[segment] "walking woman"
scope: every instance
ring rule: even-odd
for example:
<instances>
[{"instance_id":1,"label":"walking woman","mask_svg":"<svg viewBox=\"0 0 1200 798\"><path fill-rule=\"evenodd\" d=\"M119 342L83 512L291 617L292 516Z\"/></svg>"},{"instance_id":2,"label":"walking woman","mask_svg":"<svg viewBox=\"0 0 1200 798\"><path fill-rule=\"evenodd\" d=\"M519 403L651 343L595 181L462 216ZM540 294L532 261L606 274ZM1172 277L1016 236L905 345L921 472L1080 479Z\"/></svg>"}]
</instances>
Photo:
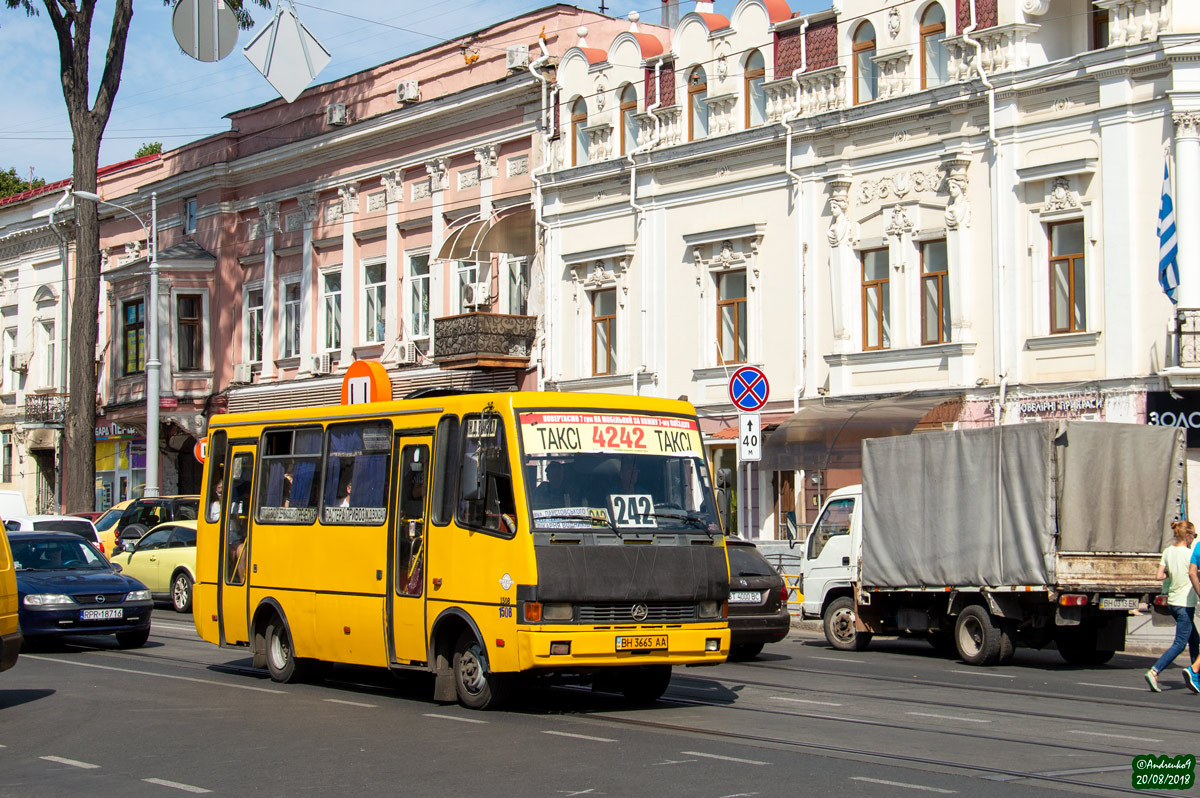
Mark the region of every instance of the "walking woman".
<instances>
[{"instance_id":1,"label":"walking woman","mask_svg":"<svg viewBox=\"0 0 1200 798\"><path fill-rule=\"evenodd\" d=\"M1162 669L1170 665L1186 646L1193 661L1200 655L1200 637L1194 623L1194 615L1198 597L1189 577L1189 564L1192 557L1192 547L1197 537L1194 525L1189 521L1177 521L1172 526L1175 542L1163 551L1156 578L1166 580L1164 586L1168 596L1169 609L1176 621L1176 633L1173 643L1144 676L1152 692L1161 692L1157 678Z\"/></svg>"}]
</instances>

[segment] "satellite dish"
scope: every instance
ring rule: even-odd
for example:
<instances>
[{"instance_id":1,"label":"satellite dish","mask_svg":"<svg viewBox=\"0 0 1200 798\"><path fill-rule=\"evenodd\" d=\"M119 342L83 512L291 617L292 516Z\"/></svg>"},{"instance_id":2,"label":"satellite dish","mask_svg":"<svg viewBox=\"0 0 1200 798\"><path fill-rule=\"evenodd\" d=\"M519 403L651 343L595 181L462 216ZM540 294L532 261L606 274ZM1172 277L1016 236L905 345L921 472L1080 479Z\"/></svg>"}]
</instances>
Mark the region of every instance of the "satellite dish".
<instances>
[{"instance_id":1,"label":"satellite dish","mask_svg":"<svg viewBox=\"0 0 1200 798\"><path fill-rule=\"evenodd\" d=\"M329 62L332 56L300 21L293 10L284 6L282 1L277 4L274 19L258 33L244 49L245 56L265 77L287 102L293 102Z\"/></svg>"},{"instance_id":2,"label":"satellite dish","mask_svg":"<svg viewBox=\"0 0 1200 798\"><path fill-rule=\"evenodd\" d=\"M230 55L237 41L238 29L236 17L224 0L179 0L174 9L172 19L172 29L178 45L188 56L203 62L216 62Z\"/></svg>"}]
</instances>

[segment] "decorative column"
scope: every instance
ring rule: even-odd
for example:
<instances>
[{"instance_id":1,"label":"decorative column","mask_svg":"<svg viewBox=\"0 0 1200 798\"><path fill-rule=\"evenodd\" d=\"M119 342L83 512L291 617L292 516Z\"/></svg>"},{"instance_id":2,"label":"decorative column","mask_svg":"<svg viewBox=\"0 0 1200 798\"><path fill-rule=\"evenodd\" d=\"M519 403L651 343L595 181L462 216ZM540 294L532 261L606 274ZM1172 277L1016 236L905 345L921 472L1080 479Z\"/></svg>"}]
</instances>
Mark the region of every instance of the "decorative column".
<instances>
[{"instance_id":1,"label":"decorative column","mask_svg":"<svg viewBox=\"0 0 1200 798\"><path fill-rule=\"evenodd\" d=\"M498 146L493 144L480 147L474 149L475 158L479 165L479 189L480 217L486 219L493 214L493 178L498 174L497 163ZM480 268L477 279L482 282L489 282L491 278L491 267L494 259L489 256L488 261L480 264ZM493 290L490 295L496 296L499 291ZM500 283L505 277L501 275Z\"/></svg>"},{"instance_id":2,"label":"decorative column","mask_svg":"<svg viewBox=\"0 0 1200 798\"><path fill-rule=\"evenodd\" d=\"M1179 308L1200 308L1200 109L1172 113L1175 129L1175 171L1174 175L1176 227L1178 235L1178 260L1180 283L1177 298Z\"/></svg>"},{"instance_id":3,"label":"decorative column","mask_svg":"<svg viewBox=\"0 0 1200 798\"><path fill-rule=\"evenodd\" d=\"M891 207L885 232L887 239L892 288L889 292L890 346L894 349L902 349L914 346L920 341L919 323L920 317L918 312L914 326L909 311L909 298L920 295L920 281L919 268L909 268L912 251L911 237L914 229L914 225L905 206L897 204Z\"/></svg>"},{"instance_id":4,"label":"decorative column","mask_svg":"<svg viewBox=\"0 0 1200 798\"><path fill-rule=\"evenodd\" d=\"M826 235L829 246L829 265L834 346L835 353L844 354L854 350L855 331L854 322L858 315L856 296L852 289L856 282L854 278L858 264L853 248L852 225L848 217L849 192L851 183L849 173L842 173L826 180L830 196L829 204L831 219Z\"/></svg>"},{"instance_id":5,"label":"decorative column","mask_svg":"<svg viewBox=\"0 0 1200 798\"><path fill-rule=\"evenodd\" d=\"M971 306L971 238L970 234L971 214L971 204L967 196L969 159L963 157L955 157L943 162L949 198L945 214L950 295L951 328L951 342L972 341L971 323L969 313Z\"/></svg>"},{"instance_id":6,"label":"decorative column","mask_svg":"<svg viewBox=\"0 0 1200 798\"><path fill-rule=\"evenodd\" d=\"M432 241L430 257L430 321L429 326L430 356L436 351L435 328L434 320L445 315L445 301L444 278L453 281L453 274L446 277L445 272L449 267L445 261L437 260L445 236L444 201L444 193L448 186L448 174L449 158L441 157L426 162L425 166L430 178L431 206L431 229Z\"/></svg>"},{"instance_id":7,"label":"decorative column","mask_svg":"<svg viewBox=\"0 0 1200 798\"><path fill-rule=\"evenodd\" d=\"M344 369L353 361L353 346L357 338L361 319L358 308L360 275L355 256L354 221L358 203L358 189L356 185L346 185L338 188L341 203L342 233L342 324L341 347L339 357L340 367Z\"/></svg>"},{"instance_id":8,"label":"decorative column","mask_svg":"<svg viewBox=\"0 0 1200 798\"><path fill-rule=\"evenodd\" d=\"M260 205L264 242L263 326L262 343L262 358L260 376L260 380L270 380L275 376L274 363L276 352L276 331L278 324L275 303L275 264L274 239L279 217L279 202L269 201Z\"/></svg>"},{"instance_id":9,"label":"decorative column","mask_svg":"<svg viewBox=\"0 0 1200 798\"><path fill-rule=\"evenodd\" d=\"M301 306L305 311L300 314L301 357L298 374L306 375L312 372L312 356L315 352L313 337L313 309L316 301L313 295L314 291L313 230L316 218L318 198L316 192L298 196L298 202L302 216ZM322 312L318 304L317 313Z\"/></svg>"},{"instance_id":10,"label":"decorative column","mask_svg":"<svg viewBox=\"0 0 1200 798\"><path fill-rule=\"evenodd\" d=\"M391 346L400 339L400 327L399 322L404 293L401 275L401 266L400 239L398 225L400 206L403 196L403 170L395 170L381 177L381 183L385 190L386 212L386 278L385 339L388 344L384 354L393 359L397 356L396 347Z\"/></svg>"}]
</instances>

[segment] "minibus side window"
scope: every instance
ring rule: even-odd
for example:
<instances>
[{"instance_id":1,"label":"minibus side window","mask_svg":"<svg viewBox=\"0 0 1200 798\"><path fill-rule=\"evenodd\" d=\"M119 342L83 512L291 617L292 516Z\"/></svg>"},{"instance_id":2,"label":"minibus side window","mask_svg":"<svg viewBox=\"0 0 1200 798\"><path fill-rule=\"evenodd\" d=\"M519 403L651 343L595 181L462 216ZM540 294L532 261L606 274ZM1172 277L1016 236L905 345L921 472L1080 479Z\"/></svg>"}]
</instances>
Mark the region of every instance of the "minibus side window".
<instances>
[{"instance_id":1,"label":"minibus side window","mask_svg":"<svg viewBox=\"0 0 1200 798\"><path fill-rule=\"evenodd\" d=\"M491 413L479 416L465 416L463 424L466 433L462 436L462 454L460 468L460 489L457 518L459 525L509 535L516 531L515 501L503 423L499 416Z\"/></svg>"},{"instance_id":2,"label":"minibus side window","mask_svg":"<svg viewBox=\"0 0 1200 798\"><path fill-rule=\"evenodd\" d=\"M311 524L316 520L319 494L318 490L322 448L322 429L316 427L303 429L272 429L264 432L260 448L262 464L259 489L257 493L257 521L265 523Z\"/></svg>"},{"instance_id":3,"label":"minibus side window","mask_svg":"<svg viewBox=\"0 0 1200 798\"><path fill-rule=\"evenodd\" d=\"M458 432L459 424L457 416L445 416L438 423L435 447L435 460L431 520L436 525L443 526L449 523L454 514L455 488L458 471Z\"/></svg>"},{"instance_id":4,"label":"minibus side window","mask_svg":"<svg viewBox=\"0 0 1200 798\"><path fill-rule=\"evenodd\" d=\"M327 452L325 461L321 519L323 524L378 525L387 521L392 431L390 422L357 422L329 426L327 434Z\"/></svg>"},{"instance_id":5,"label":"minibus side window","mask_svg":"<svg viewBox=\"0 0 1200 798\"><path fill-rule=\"evenodd\" d=\"M219 521L223 503L225 472L227 452L227 436L225 431L219 430L211 436L206 457L209 468L209 472L204 503L206 510L206 518L208 522L215 523Z\"/></svg>"}]
</instances>

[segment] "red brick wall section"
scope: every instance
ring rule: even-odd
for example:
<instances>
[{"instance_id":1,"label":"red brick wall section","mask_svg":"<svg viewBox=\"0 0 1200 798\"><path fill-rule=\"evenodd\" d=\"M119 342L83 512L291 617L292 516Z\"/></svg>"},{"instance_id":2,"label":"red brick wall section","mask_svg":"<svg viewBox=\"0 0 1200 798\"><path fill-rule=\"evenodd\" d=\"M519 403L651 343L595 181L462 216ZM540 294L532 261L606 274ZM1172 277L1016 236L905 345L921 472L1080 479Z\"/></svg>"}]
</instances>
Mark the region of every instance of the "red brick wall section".
<instances>
[{"instance_id":1,"label":"red brick wall section","mask_svg":"<svg viewBox=\"0 0 1200 798\"><path fill-rule=\"evenodd\" d=\"M805 40L807 60L807 71L811 71L831 67L837 65L837 30L835 18L809 25L805 35Z\"/></svg>"},{"instance_id":2,"label":"red brick wall section","mask_svg":"<svg viewBox=\"0 0 1200 798\"><path fill-rule=\"evenodd\" d=\"M645 69L644 90L645 105L643 110L649 108L655 103L657 96L656 86L654 84L654 69Z\"/></svg>"},{"instance_id":3,"label":"red brick wall section","mask_svg":"<svg viewBox=\"0 0 1200 798\"><path fill-rule=\"evenodd\" d=\"M659 86L663 100L660 107L672 106L675 102L674 73L674 65L670 62L663 62L659 76ZM645 74L645 106L647 110L656 102L658 95L654 85L655 70L649 67Z\"/></svg>"},{"instance_id":4,"label":"red brick wall section","mask_svg":"<svg viewBox=\"0 0 1200 798\"><path fill-rule=\"evenodd\" d=\"M775 33L775 59L774 74L777 79L790 76L792 72L800 66L801 60L801 41L798 27Z\"/></svg>"},{"instance_id":5,"label":"red brick wall section","mask_svg":"<svg viewBox=\"0 0 1200 798\"><path fill-rule=\"evenodd\" d=\"M978 20L978 29L993 27L998 25L997 0L975 0L976 13ZM971 0L957 0L957 32L960 36L971 24Z\"/></svg>"}]
</instances>

